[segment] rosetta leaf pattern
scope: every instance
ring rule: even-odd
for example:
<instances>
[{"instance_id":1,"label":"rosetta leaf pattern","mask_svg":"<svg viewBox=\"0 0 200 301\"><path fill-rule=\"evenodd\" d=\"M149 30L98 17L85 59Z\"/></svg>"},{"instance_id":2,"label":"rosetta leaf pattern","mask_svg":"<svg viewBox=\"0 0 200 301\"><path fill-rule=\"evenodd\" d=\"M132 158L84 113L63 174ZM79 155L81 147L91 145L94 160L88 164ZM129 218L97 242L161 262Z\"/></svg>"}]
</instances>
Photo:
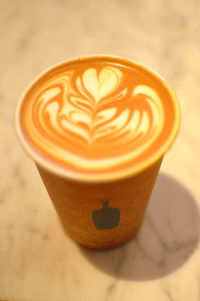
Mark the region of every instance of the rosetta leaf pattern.
<instances>
[{"instance_id":1,"label":"rosetta leaf pattern","mask_svg":"<svg viewBox=\"0 0 200 301\"><path fill-rule=\"evenodd\" d=\"M50 82L40 93L34 105L35 114L38 118L38 123L35 129L35 138L40 145L46 145L46 150L58 158L60 156L70 158L70 152L74 160L76 153L79 160L79 165L83 163L81 157L83 154L95 154L99 160L104 157L108 158L124 156L128 158L139 155L153 143L159 135L163 126L164 118L162 103L157 93L152 87L143 84L131 85L126 84L125 75L121 69L113 66L104 66L102 69L90 68L78 73L71 71L67 71L66 73ZM88 161L83 161L84 166L89 165ZM102 162L98 162L98 166L103 166ZM110 162L116 160L112 159L107 164L115 164Z\"/></svg>"}]
</instances>

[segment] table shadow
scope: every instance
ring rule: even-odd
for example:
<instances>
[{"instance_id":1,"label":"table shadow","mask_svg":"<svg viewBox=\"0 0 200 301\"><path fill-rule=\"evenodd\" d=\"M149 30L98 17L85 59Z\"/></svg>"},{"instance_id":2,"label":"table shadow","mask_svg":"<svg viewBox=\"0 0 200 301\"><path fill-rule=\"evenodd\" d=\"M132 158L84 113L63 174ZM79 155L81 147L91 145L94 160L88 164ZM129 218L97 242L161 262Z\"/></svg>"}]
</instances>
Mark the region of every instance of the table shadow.
<instances>
[{"instance_id":1,"label":"table shadow","mask_svg":"<svg viewBox=\"0 0 200 301\"><path fill-rule=\"evenodd\" d=\"M199 209L191 193L180 183L176 180L162 173L161 173L158 178L152 194L151 199L140 229L136 237L123 246L115 249L104 251L97 251L86 249L80 246L80 250L87 260L105 273L115 277L115 278L128 280L141 281L160 278L174 272L182 267L190 258L198 245L200 228L200 220Z\"/></svg>"}]
</instances>

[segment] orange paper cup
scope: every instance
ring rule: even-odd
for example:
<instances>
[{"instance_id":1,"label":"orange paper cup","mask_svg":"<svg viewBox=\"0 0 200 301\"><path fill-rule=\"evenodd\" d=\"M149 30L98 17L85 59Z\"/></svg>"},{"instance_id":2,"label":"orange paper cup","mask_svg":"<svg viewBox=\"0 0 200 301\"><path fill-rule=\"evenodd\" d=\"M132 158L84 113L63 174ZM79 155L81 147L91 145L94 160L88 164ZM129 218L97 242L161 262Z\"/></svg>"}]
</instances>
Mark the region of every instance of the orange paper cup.
<instances>
[{"instance_id":1,"label":"orange paper cup","mask_svg":"<svg viewBox=\"0 0 200 301\"><path fill-rule=\"evenodd\" d=\"M84 60L86 57L66 61L54 66L38 77L27 89L20 100L16 113L16 127L18 136L25 149L35 162L48 193L60 218L60 220L66 232L71 238L79 244L85 247L95 249L106 249L113 248L126 242L132 238L136 233L141 223L164 155L174 141L179 127L180 119L179 106L175 95L167 83L159 75L140 64L120 57L98 55L89 57L94 58L98 58L115 59L119 61L128 63L143 69L156 79L168 92L173 103L175 118L171 133L167 140L163 143L161 147L146 160L135 166L131 166L127 170L122 170L108 174L74 174L69 170L57 167L34 151L25 137L22 129L20 116L21 112L21 108L28 91L30 91L36 82L46 74L54 70L63 64L77 62L77 60Z\"/></svg>"}]
</instances>

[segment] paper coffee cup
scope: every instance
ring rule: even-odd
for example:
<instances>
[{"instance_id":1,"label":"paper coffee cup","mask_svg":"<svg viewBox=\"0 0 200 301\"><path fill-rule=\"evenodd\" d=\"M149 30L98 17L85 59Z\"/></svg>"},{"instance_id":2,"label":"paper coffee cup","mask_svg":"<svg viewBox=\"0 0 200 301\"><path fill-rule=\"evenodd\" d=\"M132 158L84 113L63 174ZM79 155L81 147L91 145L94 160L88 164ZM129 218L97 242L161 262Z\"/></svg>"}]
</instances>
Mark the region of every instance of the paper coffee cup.
<instances>
[{"instance_id":1,"label":"paper coffee cup","mask_svg":"<svg viewBox=\"0 0 200 301\"><path fill-rule=\"evenodd\" d=\"M22 96L16 111L16 127L18 136L25 149L35 162L44 184L58 214L61 222L66 232L71 238L79 244L85 247L95 249L106 249L113 248L126 242L132 238L136 233L141 223L164 155L171 145L177 133L179 126L179 108L176 97L167 83L158 75L142 65L127 59L116 57L99 55L70 60L61 63L51 68L40 76L30 85ZM113 60L135 66L144 70L157 81L168 94L173 110L171 113L165 107L163 115L167 111L166 116L172 114L171 130L166 139L162 141L161 145L147 158L136 164L133 164L126 168L107 173L99 172L77 173L64 166L54 164L47 156L46 152L40 154L37 148L33 146L26 136L23 127L23 106L27 99L31 91L37 92L37 83L41 83L43 78L61 68L69 63L73 67L78 61L104 59L108 62ZM146 92L150 91L157 102L158 96L150 89L144 88ZM156 110L153 103L147 106L149 111L152 107L152 112ZM140 85L138 97L143 96ZM90 94L94 93L91 85ZM152 100L147 95L147 101ZM106 91L105 87L102 93ZM142 128L145 129L145 123Z\"/></svg>"},{"instance_id":2,"label":"paper coffee cup","mask_svg":"<svg viewBox=\"0 0 200 301\"><path fill-rule=\"evenodd\" d=\"M38 169L40 174L65 230L71 238L84 247L96 249L107 249L115 247L124 243L132 238L136 233L140 225L152 190L159 170L162 159L160 159L146 170L132 177L112 182L99 183L79 182L61 177L49 172L38 165Z\"/></svg>"}]
</instances>

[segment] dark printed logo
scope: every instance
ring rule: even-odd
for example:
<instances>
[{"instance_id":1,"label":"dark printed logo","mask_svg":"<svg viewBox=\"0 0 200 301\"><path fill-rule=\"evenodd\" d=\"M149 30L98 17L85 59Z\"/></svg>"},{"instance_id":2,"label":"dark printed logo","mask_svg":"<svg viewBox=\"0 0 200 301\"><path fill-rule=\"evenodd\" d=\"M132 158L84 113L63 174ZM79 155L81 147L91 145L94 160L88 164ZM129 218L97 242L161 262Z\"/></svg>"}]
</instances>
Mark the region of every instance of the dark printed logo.
<instances>
[{"instance_id":1,"label":"dark printed logo","mask_svg":"<svg viewBox=\"0 0 200 301\"><path fill-rule=\"evenodd\" d=\"M109 202L108 200L104 200L103 203L102 209L98 210L92 212L92 216L94 224L97 229L110 229L114 228L118 226L120 221L120 210L117 208L113 208L109 207Z\"/></svg>"}]
</instances>

